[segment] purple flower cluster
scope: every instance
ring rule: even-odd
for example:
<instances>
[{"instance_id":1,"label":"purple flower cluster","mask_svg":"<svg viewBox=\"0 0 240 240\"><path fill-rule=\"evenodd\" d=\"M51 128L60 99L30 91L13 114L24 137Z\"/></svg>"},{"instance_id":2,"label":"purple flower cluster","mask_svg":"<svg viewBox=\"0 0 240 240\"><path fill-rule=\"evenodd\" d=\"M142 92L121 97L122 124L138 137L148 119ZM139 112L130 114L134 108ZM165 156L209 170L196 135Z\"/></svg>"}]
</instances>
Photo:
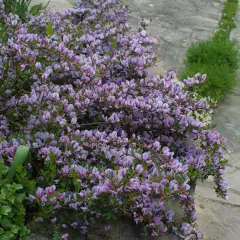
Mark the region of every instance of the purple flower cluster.
<instances>
[{"instance_id":1,"label":"purple flower cluster","mask_svg":"<svg viewBox=\"0 0 240 240\"><path fill-rule=\"evenodd\" d=\"M202 235L195 226L196 221L194 199L190 194L189 181L206 178L211 175L215 177L218 196L227 197L227 185L223 177L225 166L221 147L226 140L208 124L197 119L190 113L209 114L213 112L214 103L206 99L200 99L191 89L205 80L206 76L197 75L184 81L185 85L174 81L175 72L167 73L160 78L151 75L146 69L154 63L153 45L157 42L149 36L145 29L149 21L143 20L135 33L129 31L127 7L120 4L118 0L100 0L88 1L83 0L78 2L77 8L30 17L25 24L19 23L17 16L7 15L1 10L1 18L9 28L9 40L0 44L0 78L1 82L0 93L1 100L0 109L0 135L4 140L0 145L0 157L11 162L18 145L24 143L35 149L42 168L38 177L49 180L37 182L36 194L28 196L31 202L38 202L42 208L49 206L53 207L51 216L51 223L55 224L59 221L52 214L60 209L69 209L77 216L67 227L79 228L83 233L87 233L89 225L98 219L103 218L107 206L114 214L132 217L137 224L144 224L154 237L171 230L186 239L201 239ZM184 217L182 226L178 229L174 223L174 212L168 210L166 206L169 201L177 201L183 205ZM53 179L42 174L52 163L55 170ZM46 29L51 23L52 33L48 33ZM64 234L61 239L67 239L69 234ZM200 144L195 144L196 139Z\"/></svg>"}]
</instances>

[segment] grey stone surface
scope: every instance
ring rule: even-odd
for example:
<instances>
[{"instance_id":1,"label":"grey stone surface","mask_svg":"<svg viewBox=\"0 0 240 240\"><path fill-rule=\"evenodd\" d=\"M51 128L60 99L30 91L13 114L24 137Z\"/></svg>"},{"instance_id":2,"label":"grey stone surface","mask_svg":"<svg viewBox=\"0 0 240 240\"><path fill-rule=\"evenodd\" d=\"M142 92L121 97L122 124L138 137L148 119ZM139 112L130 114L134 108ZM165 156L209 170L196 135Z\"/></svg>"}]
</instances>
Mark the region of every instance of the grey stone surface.
<instances>
[{"instance_id":1,"label":"grey stone surface","mask_svg":"<svg viewBox=\"0 0 240 240\"><path fill-rule=\"evenodd\" d=\"M130 22L135 25L143 18L152 19L152 22L148 28L150 35L157 39L158 43L156 47L156 52L158 60L162 67L168 70L173 70L179 73L183 66L183 62L186 51L192 44L201 40L205 40L212 36L220 19L224 0L124 0L124 2L128 4L131 11Z\"/></svg>"},{"instance_id":2,"label":"grey stone surface","mask_svg":"<svg viewBox=\"0 0 240 240\"><path fill-rule=\"evenodd\" d=\"M213 120L221 134L228 139L226 157L229 161L226 176L229 186L229 198L227 201L218 198L214 192L214 183L212 178L203 183L199 183L196 190L197 201L202 203L204 210L197 204L197 210L199 218L199 227L207 238L210 240L240 240L240 76L238 85L234 92L224 99L220 104L214 116ZM240 20L238 23L240 28Z\"/></svg>"},{"instance_id":3,"label":"grey stone surface","mask_svg":"<svg viewBox=\"0 0 240 240\"><path fill-rule=\"evenodd\" d=\"M48 4L48 11L60 11L68 8L72 8L74 6L72 1L76 1L74 0L49 0L51 1L45 0L32 0L31 4L33 5L38 4L41 2L42 3L44 4L42 5L46 5ZM47 3L49 2L49 4Z\"/></svg>"},{"instance_id":4,"label":"grey stone surface","mask_svg":"<svg viewBox=\"0 0 240 240\"><path fill-rule=\"evenodd\" d=\"M89 231L90 231L91 237L92 240L180 240L179 237L170 234L166 234L160 237L145 237L140 234L140 230L130 221L126 219L125 219L115 222L110 222L103 224L104 223L91 224ZM44 233L42 232L36 231L35 232L34 227L29 226L34 232L34 234L31 234L29 240L49 240L52 238L48 226L45 227L45 231ZM86 238L80 235L78 231L76 231L71 234L71 239L76 240L86 240ZM105 226L109 226L111 227L109 231L107 233L104 229Z\"/></svg>"},{"instance_id":5,"label":"grey stone surface","mask_svg":"<svg viewBox=\"0 0 240 240\"><path fill-rule=\"evenodd\" d=\"M238 26L237 28L233 29L230 35L230 39L237 42L238 47L240 47L240 27ZM236 15L236 22L239 23L240 23L240 11L238 11Z\"/></svg>"},{"instance_id":6,"label":"grey stone surface","mask_svg":"<svg viewBox=\"0 0 240 240\"><path fill-rule=\"evenodd\" d=\"M227 150L225 154L226 157L229 161L226 176L229 186L229 197L228 201L222 200L216 197L214 193L214 187L213 178L201 184L199 184L196 190L198 205L199 226L209 240L240 240L240 73L239 73L237 86L233 93L229 94L224 100L220 102L218 108L215 113L212 121L217 125L217 129L228 139L227 146ZM231 39L237 41L238 47L240 47L240 10L239 8L236 17L237 28L231 33ZM200 205L204 206L204 209L200 207Z\"/></svg>"},{"instance_id":7,"label":"grey stone surface","mask_svg":"<svg viewBox=\"0 0 240 240\"><path fill-rule=\"evenodd\" d=\"M223 204L216 201L214 201L198 198L196 203L197 207L197 213L199 218L199 222L198 224L200 229L204 230L205 239L210 240L240 240L240 225L239 227L240 219L240 208Z\"/></svg>"}]
</instances>

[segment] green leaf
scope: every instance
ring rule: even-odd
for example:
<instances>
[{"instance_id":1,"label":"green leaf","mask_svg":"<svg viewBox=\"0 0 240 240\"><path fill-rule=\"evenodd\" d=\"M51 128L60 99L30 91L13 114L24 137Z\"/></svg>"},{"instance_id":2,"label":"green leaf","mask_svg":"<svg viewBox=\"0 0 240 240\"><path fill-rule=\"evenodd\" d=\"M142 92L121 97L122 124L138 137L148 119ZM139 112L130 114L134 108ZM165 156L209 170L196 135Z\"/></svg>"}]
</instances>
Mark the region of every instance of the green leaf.
<instances>
[{"instance_id":1,"label":"green leaf","mask_svg":"<svg viewBox=\"0 0 240 240\"><path fill-rule=\"evenodd\" d=\"M8 240L13 239L14 236L15 235L9 232L6 233L6 231L4 234L0 236L0 239L3 240Z\"/></svg>"},{"instance_id":2,"label":"green leaf","mask_svg":"<svg viewBox=\"0 0 240 240\"><path fill-rule=\"evenodd\" d=\"M112 48L115 49L117 45L117 43L116 39L112 39L111 44L112 42Z\"/></svg>"},{"instance_id":3,"label":"green leaf","mask_svg":"<svg viewBox=\"0 0 240 240\"><path fill-rule=\"evenodd\" d=\"M17 234L19 231L20 227L16 225L12 225L10 232L14 234Z\"/></svg>"},{"instance_id":4,"label":"green leaf","mask_svg":"<svg viewBox=\"0 0 240 240\"><path fill-rule=\"evenodd\" d=\"M14 184L10 185L12 190L14 191L14 192L23 188L23 186L19 184L13 183Z\"/></svg>"},{"instance_id":5,"label":"green leaf","mask_svg":"<svg viewBox=\"0 0 240 240\"><path fill-rule=\"evenodd\" d=\"M2 159L0 162L0 181L2 179L3 167L4 163Z\"/></svg>"},{"instance_id":6,"label":"green leaf","mask_svg":"<svg viewBox=\"0 0 240 240\"><path fill-rule=\"evenodd\" d=\"M38 15L44 10L46 10L50 2L50 0L49 0L47 4L46 4L44 7L42 3L35 5L31 7L30 12L31 13L34 15Z\"/></svg>"},{"instance_id":7,"label":"green leaf","mask_svg":"<svg viewBox=\"0 0 240 240\"><path fill-rule=\"evenodd\" d=\"M115 220L116 218L116 214L115 214L112 212L105 212L107 213L103 213L103 216L108 220Z\"/></svg>"},{"instance_id":8,"label":"green leaf","mask_svg":"<svg viewBox=\"0 0 240 240\"><path fill-rule=\"evenodd\" d=\"M11 220L6 217L2 218L0 221L0 225L5 229L11 229L12 225L12 222L10 221Z\"/></svg>"},{"instance_id":9,"label":"green leaf","mask_svg":"<svg viewBox=\"0 0 240 240\"><path fill-rule=\"evenodd\" d=\"M52 23L51 22L48 22L47 26L46 24L46 34L49 36L51 36L53 33Z\"/></svg>"},{"instance_id":10,"label":"green leaf","mask_svg":"<svg viewBox=\"0 0 240 240\"><path fill-rule=\"evenodd\" d=\"M184 176L179 174L179 175L176 176L177 183L181 185L182 184L184 183L185 179L185 177Z\"/></svg>"},{"instance_id":11,"label":"green leaf","mask_svg":"<svg viewBox=\"0 0 240 240\"><path fill-rule=\"evenodd\" d=\"M116 39L112 39L111 44L112 42L112 45L110 51L111 54L114 52L117 47L117 43Z\"/></svg>"},{"instance_id":12,"label":"green leaf","mask_svg":"<svg viewBox=\"0 0 240 240\"><path fill-rule=\"evenodd\" d=\"M42 9L43 8L42 3L41 4L35 5L31 7L30 12L32 15L38 15Z\"/></svg>"},{"instance_id":13,"label":"green leaf","mask_svg":"<svg viewBox=\"0 0 240 240\"><path fill-rule=\"evenodd\" d=\"M114 176L113 171L110 171L109 174L109 179L112 180L113 180Z\"/></svg>"},{"instance_id":14,"label":"green leaf","mask_svg":"<svg viewBox=\"0 0 240 240\"><path fill-rule=\"evenodd\" d=\"M24 195L26 194L18 194L15 199L17 201L15 202L22 203L26 196Z\"/></svg>"},{"instance_id":15,"label":"green leaf","mask_svg":"<svg viewBox=\"0 0 240 240\"><path fill-rule=\"evenodd\" d=\"M13 178L14 177L16 173L16 169L21 165L28 160L30 149L29 147L25 146L19 146L15 155L14 158L13 162L7 175L6 178L7 183L11 183Z\"/></svg>"},{"instance_id":16,"label":"green leaf","mask_svg":"<svg viewBox=\"0 0 240 240\"><path fill-rule=\"evenodd\" d=\"M220 160L220 162L222 165L226 165L228 162L228 160L224 159L225 160Z\"/></svg>"},{"instance_id":17,"label":"green leaf","mask_svg":"<svg viewBox=\"0 0 240 240\"><path fill-rule=\"evenodd\" d=\"M6 215L7 216L12 210L13 209L9 206L1 206L0 209L0 215Z\"/></svg>"}]
</instances>

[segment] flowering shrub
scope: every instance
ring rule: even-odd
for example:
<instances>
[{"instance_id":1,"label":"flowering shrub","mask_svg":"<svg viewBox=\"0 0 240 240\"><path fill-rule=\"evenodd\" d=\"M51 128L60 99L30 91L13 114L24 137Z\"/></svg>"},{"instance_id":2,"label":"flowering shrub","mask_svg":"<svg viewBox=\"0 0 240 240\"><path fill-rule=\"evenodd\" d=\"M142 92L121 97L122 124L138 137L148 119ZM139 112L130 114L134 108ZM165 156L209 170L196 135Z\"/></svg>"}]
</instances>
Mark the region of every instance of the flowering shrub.
<instances>
[{"instance_id":1,"label":"flowering shrub","mask_svg":"<svg viewBox=\"0 0 240 240\"><path fill-rule=\"evenodd\" d=\"M1 95L0 116L1 121L0 134L4 140L0 145L0 153L6 164L11 164L15 152L19 144L26 144L36 151L36 158L32 159L31 170L36 180L37 190L29 196L29 201L38 205L37 221L46 221L64 229L68 227L77 228L84 234L88 234L88 227L98 219L110 219L116 216L132 217L136 223L144 225L152 236L156 236L168 231L172 231L185 239L201 239L202 235L196 227L194 198L190 193L190 183L200 179L204 180L210 175L215 178L217 194L222 197L227 196L227 186L223 176L225 165L221 147L225 141L209 124L198 119L199 115L210 115L215 105L210 100L200 99L193 90L205 80L206 76L198 74L193 78L186 79L183 85L173 81L176 73L170 72L160 78L151 76L146 69L154 63L154 54L152 48L156 41L149 37L145 29L149 22L144 19L139 25L137 33L130 33L128 22L128 9L117 0L80 1L75 9L29 17L25 24L19 23L16 15L6 15L2 4L1 19L8 27L8 41L1 43L0 61ZM168 201L176 201L182 204L184 211L184 217L181 227L174 224L174 212L166 208ZM68 209L68 219L59 218L59 212ZM61 238L68 239L67 231ZM200 146L194 144L195 139L200 142Z\"/></svg>"}]
</instances>

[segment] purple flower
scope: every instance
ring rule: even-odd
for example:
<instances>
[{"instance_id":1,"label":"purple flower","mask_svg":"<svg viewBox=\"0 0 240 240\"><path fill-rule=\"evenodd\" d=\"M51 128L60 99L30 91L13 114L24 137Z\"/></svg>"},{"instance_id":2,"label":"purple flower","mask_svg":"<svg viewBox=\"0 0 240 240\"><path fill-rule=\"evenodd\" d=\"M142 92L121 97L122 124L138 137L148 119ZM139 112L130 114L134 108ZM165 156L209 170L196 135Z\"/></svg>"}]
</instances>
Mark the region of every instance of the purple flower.
<instances>
[{"instance_id":1,"label":"purple flower","mask_svg":"<svg viewBox=\"0 0 240 240\"><path fill-rule=\"evenodd\" d=\"M66 224L62 224L62 228L65 228L63 229L67 228Z\"/></svg>"},{"instance_id":2,"label":"purple flower","mask_svg":"<svg viewBox=\"0 0 240 240\"><path fill-rule=\"evenodd\" d=\"M66 233L62 235L61 238L63 240L68 240L68 234Z\"/></svg>"},{"instance_id":3,"label":"purple flower","mask_svg":"<svg viewBox=\"0 0 240 240\"><path fill-rule=\"evenodd\" d=\"M109 224L108 226L104 226L104 230L107 232L110 231L111 227Z\"/></svg>"},{"instance_id":4,"label":"purple flower","mask_svg":"<svg viewBox=\"0 0 240 240\"><path fill-rule=\"evenodd\" d=\"M45 190L46 194L53 195L55 193L56 187L57 186L53 185L51 186L46 188Z\"/></svg>"},{"instance_id":5,"label":"purple flower","mask_svg":"<svg viewBox=\"0 0 240 240\"><path fill-rule=\"evenodd\" d=\"M42 66L40 62L36 62L35 67L38 69L42 69Z\"/></svg>"},{"instance_id":6,"label":"purple flower","mask_svg":"<svg viewBox=\"0 0 240 240\"><path fill-rule=\"evenodd\" d=\"M47 196L45 195L40 198L41 203L45 204L47 201Z\"/></svg>"},{"instance_id":7,"label":"purple flower","mask_svg":"<svg viewBox=\"0 0 240 240\"><path fill-rule=\"evenodd\" d=\"M144 169L143 170L142 164L141 166L140 164L136 166L136 170L138 173L139 174L143 173Z\"/></svg>"},{"instance_id":8,"label":"purple flower","mask_svg":"<svg viewBox=\"0 0 240 240\"><path fill-rule=\"evenodd\" d=\"M51 218L51 223L55 224L57 220L57 218L53 218L52 220Z\"/></svg>"},{"instance_id":9,"label":"purple flower","mask_svg":"<svg viewBox=\"0 0 240 240\"><path fill-rule=\"evenodd\" d=\"M43 114L43 118L42 116L43 122L46 122L44 123L48 122L51 116L49 111L44 111Z\"/></svg>"},{"instance_id":10,"label":"purple flower","mask_svg":"<svg viewBox=\"0 0 240 240\"><path fill-rule=\"evenodd\" d=\"M147 33L145 30L142 30L141 32L141 36L146 37Z\"/></svg>"},{"instance_id":11,"label":"purple flower","mask_svg":"<svg viewBox=\"0 0 240 240\"><path fill-rule=\"evenodd\" d=\"M12 93L12 90L9 89L4 92L9 95L10 94Z\"/></svg>"},{"instance_id":12,"label":"purple flower","mask_svg":"<svg viewBox=\"0 0 240 240\"><path fill-rule=\"evenodd\" d=\"M36 198L32 195L29 195L29 199L32 203L35 199Z\"/></svg>"},{"instance_id":13,"label":"purple flower","mask_svg":"<svg viewBox=\"0 0 240 240\"><path fill-rule=\"evenodd\" d=\"M75 228L79 225L78 224L77 222L73 222L71 225L71 227Z\"/></svg>"},{"instance_id":14,"label":"purple flower","mask_svg":"<svg viewBox=\"0 0 240 240\"><path fill-rule=\"evenodd\" d=\"M56 203L57 199L56 197L51 197L50 200L51 203Z\"/></svg>"},{"instance_id":15,"label":"purple flower","mask_svg":"<svg viewBox=\"0 0 240 240\"><path fill-rule=\"evenodd\" d=\"M39 187L36 192L37 195L40 199L45 193L44 189L43 189Z\"/></svg>"}]
</instances>

